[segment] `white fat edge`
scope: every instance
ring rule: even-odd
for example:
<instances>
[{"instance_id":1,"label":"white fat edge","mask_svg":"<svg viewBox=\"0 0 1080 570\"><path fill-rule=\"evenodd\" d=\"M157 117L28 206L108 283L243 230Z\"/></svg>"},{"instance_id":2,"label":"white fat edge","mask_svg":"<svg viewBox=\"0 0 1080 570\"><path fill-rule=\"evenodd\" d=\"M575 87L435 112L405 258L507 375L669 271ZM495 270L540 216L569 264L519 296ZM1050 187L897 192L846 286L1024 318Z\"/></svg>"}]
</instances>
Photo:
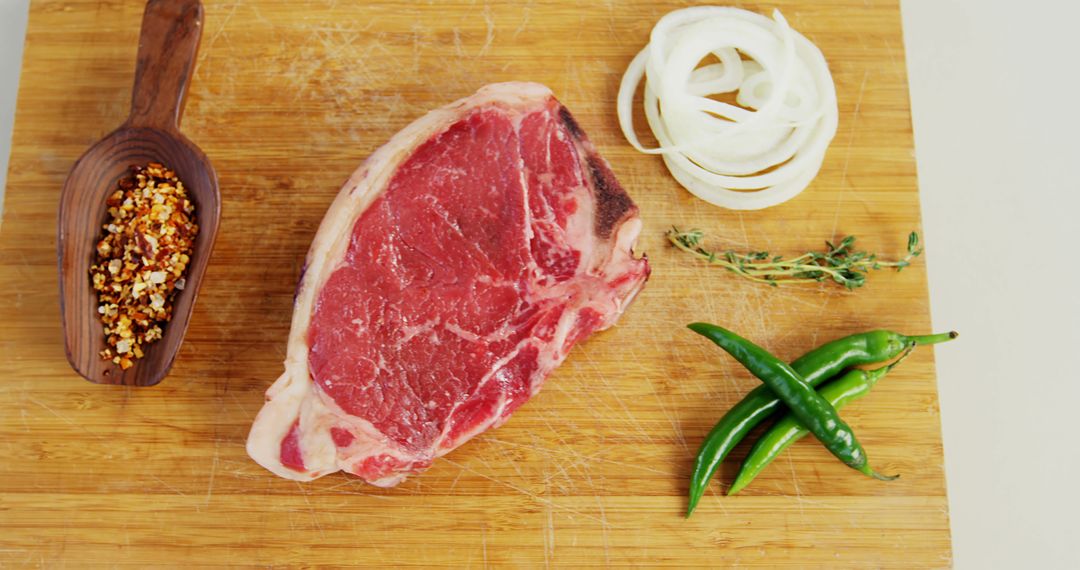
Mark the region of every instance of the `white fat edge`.
<instances>
[{"instance_id":1,"label":"white fat edge","mask_svg":"<svg viewBox=\"0 0 1080 570\"><path fill-rule=\"evenodd\" d=\"M633 257L633 251L643 226L642 220L637 216L626 221L619 226L616 236L615 256L619 256L616 263L623 268L615 274L621 274L633 270L633 266L642 266L642 259ZM643 273L640 279L631 283L628 291L621 295L617 295L615 300L618 304L617 317L630 305L644 286L647 276Z\"/></svg>"},{"instance_id":2,"label":"white fat edge","mask_svg":"<svg viewBox=\"0 0 1080 570\"><path fill-rule=\"evenodd\" d=\"M633 257L632 249L643 226L642 221L636 216L625 221L615 229L614 245L609 254L607 263L604 267L605 276L610 275L613 281L628 273L639 272L638 278L627 282L617 289L612 286L612 293L608 299L598 299L596 310L605 316L605 321L597 330L604 330L613 326L643 288L647 279L642 259ZM611 307L605 307L605 302Z\"/></svg>"},{"instance_id":3,"label":"white fat edge","mask_svg":"<svg viewBox=\"0 0 1080 570\"><path fill-rule=\"evenodd\" d=\"M602 267L604 262L603 253L597 246L599 241L594 234L594 219L596 207L596 202L586 182L573 190L573 195L577 203L577 210L567 221L565 230L567 242L580 253L578 272L584 272L590 275ZM584 176L589 176L587 165L583 171Z\"/></svg>"},{"instance_id":4,"label":"white fat edge","mask_svg":"<svg viewBox=\"0 0 1080 570\"><path fill-rule=\"evenodd\" d=\"M369 457L385 455L408 462L426 458L407 453L390 440L369 421L347 413L331 398L316 388L318 396L307 400L320 408L313 416L323 419L324 425L312 426L312 435L325 434L328 446L325 460L334 467L331 471L343 470L349 472L355 472L353 467ZM345 448L337 448L329 434L332 426L347 430L355 439ZM324 443L313 437L312 445L317 446Z\"/></svg>"},{"instance_id":5,"label":"white fat edge","mask_svg":"<svg viewBox=\"0 0 1080 570\"><path fill-rule=\"evenodd\" d=\"M409 474L407 473L396 473L393 475L372 481L364 481L373 486L383 488L390 488L395 486L406 480Z\"/></svg>"},{"instance_id":6,"label":"white fat edge","mask_svg":"<svg viewBox=\"0 0 1080 570\"><path fill-rule=\"evenodd\" d=\"M256 462L278 475L289 479L305 481L314 479L333 471L332 465L345 469L337 460L329 462L324 448L329 436L329 427L337 424L320 420L328 413L325 405L306 404L315 390L308 367L307 334L318 293L331 275L340 265L351 240L353 227L360 216L384 191L398 167L416 148L478 107L496 105L513 113L522 113L521 108L544 103L553 95L547 87L536 83L508 82L484 86L474 94L428 113L404 128L370 156L347 180L326 213L308 251L304 273L298 288L285 361L285 371L266 392L267 401L257 416L248 438L247 451ZM280 444L299 416L301 426L300 449L306 470L300 473L281 464ZM326 431L323 435L307 433L305 426L319 426ZM310 458L305 445L311 443L313 451ZM345 415L352 420L363 420Z\"/></svg>"},{"instance_id":7,"label":"white fat edge","mask_svg":"<svg viewBox=\"0 0 1080 570\"><path fill-rule=\"evenodd\" d=\"M259 413L247 442L248 453L261 465L282 477L300 481L308 481L339 470L353 472L353 467L371 456L388 455L406 462L429 458L410 455L400 449L368 421L348 414L329 397L311 382L296 382L286 373L270 388L274 395ZM305 471L297 471L282 465L280 457L280 446L298 416L300 420L298 448L302 451ZM354 438L348 447L338 449L329 432L334 427L347 430ZM404 479L403 473L394 484ZM385 484L390 478L378 480ZM376 485L380 482L370 481Z\"/></svg>"},{"instance_id":8,"label":"white fat edge","mask_svg":"<svg viewBox=\"0 0 1080 570\"><path fill-rule=\"evenodd\" d=\"M315 478L312 473L296 471L284 466L281 461L280 452L281 443L291 429L310 390L310 382L294 381L295 377L288 368L267 391L267 400L254 421L246 443L246 449L250 457L267 469L284 478L301 481L307 481Z\"/></svg>"},{"instance_id":9,"label":"white fat edge","mask_svg":"<svg viewBox=\"0 0 1080 570\"><path fill-rule=\"evenodd\" d=\"M594 223L596 197L592 196L582 202L588 205L588 218L579 218L582 208L574 215L575 239L584 236L588 237L580 242L588 244L591 263L584 263L585 255L582 264L590 274L595 275L609 283L628 273L641 272L640 278L631 281L608 299L603 298L594 300L595 309L606 318L596 332L612 327L638 293L643 288L647 278L643 258L635 258L633 252L643 225L639 213L624 219L612 228L613 237L603 239L594 234ZM614 172L610 165L599 153L590 141L574 138L583 174L587 177L586 184L593 184L587 158L593 156ZM591 185L583 190L588 194L592 194Z\"/></svg>"}]
</instances>

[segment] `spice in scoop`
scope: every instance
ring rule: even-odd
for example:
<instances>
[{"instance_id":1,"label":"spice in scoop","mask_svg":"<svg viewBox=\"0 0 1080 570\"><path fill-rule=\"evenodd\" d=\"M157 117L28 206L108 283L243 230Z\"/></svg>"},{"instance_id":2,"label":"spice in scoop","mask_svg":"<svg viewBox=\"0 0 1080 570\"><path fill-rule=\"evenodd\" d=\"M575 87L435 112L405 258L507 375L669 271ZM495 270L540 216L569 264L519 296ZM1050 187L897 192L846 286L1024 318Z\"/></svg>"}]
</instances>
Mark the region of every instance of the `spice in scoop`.
<instances>
[{"instance_id":1,"label":"spice in scoop","mask_svg":"<svg viewBox=\"0 0 1080 570\"><path fill-rule=\"evenodd\" d=\"M185 287L185 269L189 263L198 229L193 204L175 173L161 164L152 162L144 166L132 166L130 175L118 180L118 188L107 200L109 222L103 225L103 237L96 245L96 259L90 270L94 290L98 292L98 312L103 323L107 347L99 354L126 370L144 355L144 346L162 338L162 327L171 319L175 295Z\"/></svg>"}]
</instances>

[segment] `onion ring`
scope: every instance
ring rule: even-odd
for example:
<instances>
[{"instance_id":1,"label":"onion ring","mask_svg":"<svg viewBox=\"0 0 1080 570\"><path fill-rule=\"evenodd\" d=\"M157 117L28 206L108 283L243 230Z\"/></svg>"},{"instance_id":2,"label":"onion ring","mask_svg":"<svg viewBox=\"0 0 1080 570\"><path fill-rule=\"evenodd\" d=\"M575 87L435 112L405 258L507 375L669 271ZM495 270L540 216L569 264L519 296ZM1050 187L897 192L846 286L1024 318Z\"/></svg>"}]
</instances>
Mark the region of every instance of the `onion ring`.
<instances>
[{"instance_id":1,"label":"onion ring","mask_svg":"<svg viewBox=\"0 0 1080 570\"><path fill-rule=\"evenodd\" d=\"M649 44L634 58L623 76L617 100L618 118L623 134L634 148L646 154L660 154L673 177L690 192L713 205L740 210L762 209L788 201L807 187L820 169L828 147L838 128L838 111L834 84L823 54L812 42L791 28L777 9L770 18L738 8L703 6L677 10L662 17L651 32ZM633 126L633 97L644 78L644 111L649 127L661 146L646 149L639 140ZM734 92L737 106L711 97ZM697 67L711 54L720 62Z\"/></svg>"}]
</instances>

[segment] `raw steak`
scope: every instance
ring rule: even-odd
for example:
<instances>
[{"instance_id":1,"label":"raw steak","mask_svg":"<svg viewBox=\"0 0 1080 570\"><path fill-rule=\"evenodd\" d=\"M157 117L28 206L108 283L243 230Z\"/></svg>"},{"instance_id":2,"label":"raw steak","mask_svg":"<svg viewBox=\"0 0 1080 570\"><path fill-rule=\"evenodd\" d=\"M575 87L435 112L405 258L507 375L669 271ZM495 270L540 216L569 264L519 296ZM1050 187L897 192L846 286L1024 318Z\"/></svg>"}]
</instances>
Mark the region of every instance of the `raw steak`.
<instances>
[{"instance_id":1,"label":"raw steak","mask_svg":"<svg viewBox=\"0 0 1080 570\"><path fill-rule=\"evenodd\" d=\"M343 187L314 237L297 293L284 373L270 388L248 438L247 451L258 463L284 478L307 481L342 469L378 486L393 486L484 430L500 425L532 396L577 342L613 324L642 287L650 273L646 259L635 259L631 251L641 226L636 207L571 116L546 87L528 82L488 85L474 95L434 111L405 128L371 156Z\"/></svg>"}]
</instances>

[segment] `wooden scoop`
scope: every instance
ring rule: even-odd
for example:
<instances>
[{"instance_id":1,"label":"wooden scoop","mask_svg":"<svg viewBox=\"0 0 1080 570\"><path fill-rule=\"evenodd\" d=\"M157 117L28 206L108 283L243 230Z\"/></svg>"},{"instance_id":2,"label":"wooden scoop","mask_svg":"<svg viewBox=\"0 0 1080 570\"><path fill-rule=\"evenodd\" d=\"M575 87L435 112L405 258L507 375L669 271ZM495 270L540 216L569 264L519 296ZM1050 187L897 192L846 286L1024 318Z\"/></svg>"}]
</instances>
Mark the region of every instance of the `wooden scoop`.
<instances>
[{"instance_id":1,"label":"wooden scoop","mask_svg":"<svg viewBox=\"0 0 1080 570\"><path fill-rule=\"evenodd\" d=\"M216 174L203 152L179 132L179 125L202 31L203 9L199 0L151 0L146 4L141 31L130 115L122 125L93 146L75 163L62 189L58 225L58 261L61 309L67 357L74 370L91 382L140 386L156 385L167 374L182 343L219 226L220 198ZM118 180L128 174L131 165L143 165L158 161L174 171L194 203L196 222L200 227L186 272L186 287L174 297L172 320L163 326L163 338L143 346L145 355L126 371L98 354L106 347L103 326L99 318L97 294L92 288L89 270L107 218L106 198L117 189Z\"/></svg>"}]
</instances>

